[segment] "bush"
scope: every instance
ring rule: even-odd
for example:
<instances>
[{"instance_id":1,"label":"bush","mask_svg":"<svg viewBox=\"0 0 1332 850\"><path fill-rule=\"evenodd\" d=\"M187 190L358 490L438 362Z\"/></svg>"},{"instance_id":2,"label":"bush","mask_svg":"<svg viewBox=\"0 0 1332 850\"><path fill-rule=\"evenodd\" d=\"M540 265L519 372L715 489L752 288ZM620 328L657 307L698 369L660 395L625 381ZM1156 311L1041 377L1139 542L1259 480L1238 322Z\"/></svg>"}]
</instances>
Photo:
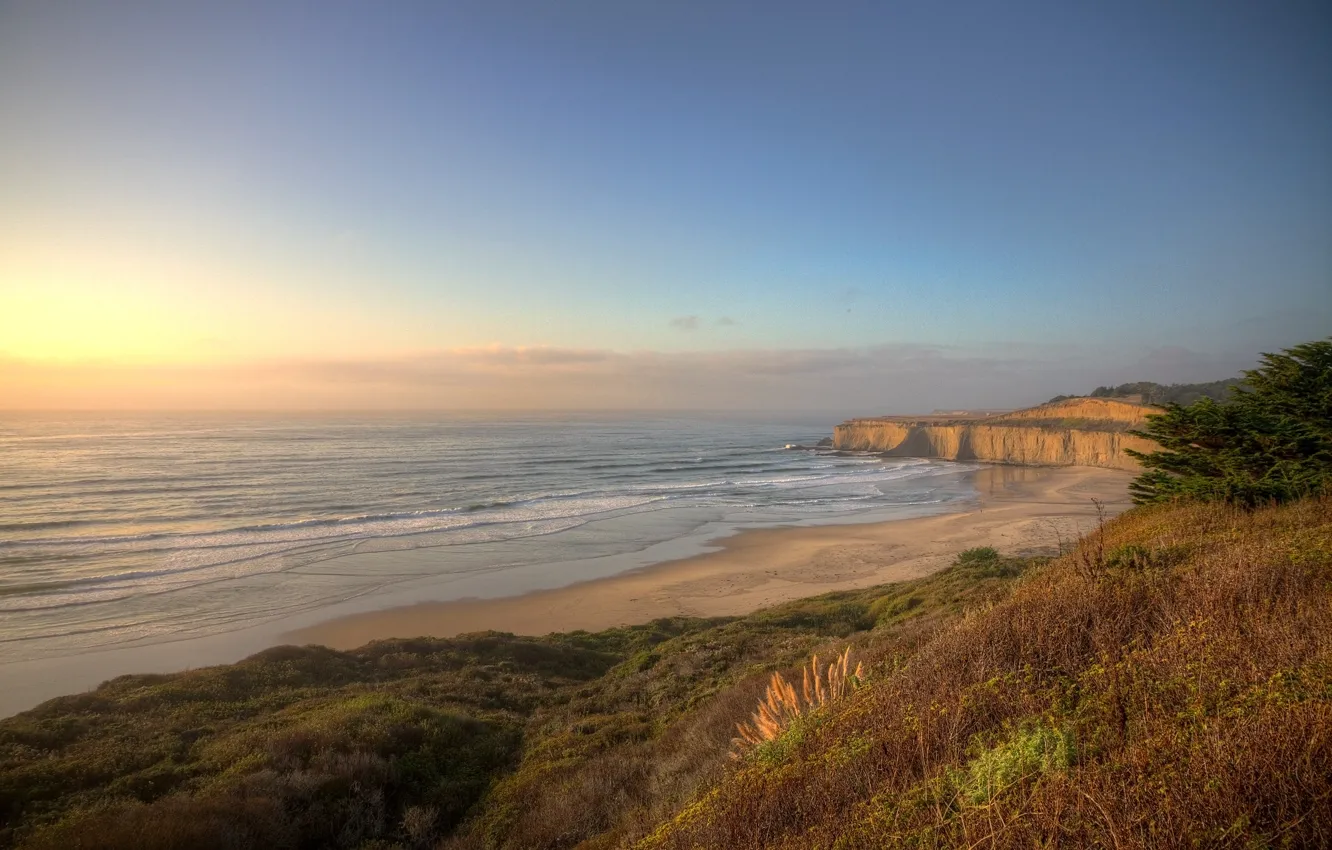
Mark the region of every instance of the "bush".
<instances>
[{"instance_id":1,"label":"bush","mask_svg":"<svg viewBox=\"0 0 1332 850\"><path fill-rule=\"evenodd\" d=\"M956 563L964 567L992 565L1000 560L1000 553L993 547L978 547L965 550L956 557Z\"/></svg>"},{"instance_id":2,"label":"bush","mask_svg":"<svg viewBox=\"0 0 1332 850\"><path fill-rule=\"evenodd\" d=\"M1076 762L1076 748L1073 735L1069 730L1052 728L1043 724L1036 724L1020 730L991 748L984 750L961 771L952 776L963 798L973 805L986 805L1010 787L1052 771L1069 769Z\"/></svg>"},{"instance_id":3,"label":"bush","mask_svg":"<svg viewBox=\"0 0 1332 850\"><path fill-rule=\"evenodd\" d=\"M1186 407L1171 403L1162 413L1149 416L1146 428L1130 433L1156 442L1162 449L1148 453L1125 450L1140 461L1146 470L1129 486L1135 502L1142 504L1186 498L1228 502L1250 507L1312 496L1332 488L1332 339L1299 345L1280 354L1263 354L1263 366L1245 373L1245 383L1234 388L1228 405L1204 398Z\"/></svg>"}]
</instances>

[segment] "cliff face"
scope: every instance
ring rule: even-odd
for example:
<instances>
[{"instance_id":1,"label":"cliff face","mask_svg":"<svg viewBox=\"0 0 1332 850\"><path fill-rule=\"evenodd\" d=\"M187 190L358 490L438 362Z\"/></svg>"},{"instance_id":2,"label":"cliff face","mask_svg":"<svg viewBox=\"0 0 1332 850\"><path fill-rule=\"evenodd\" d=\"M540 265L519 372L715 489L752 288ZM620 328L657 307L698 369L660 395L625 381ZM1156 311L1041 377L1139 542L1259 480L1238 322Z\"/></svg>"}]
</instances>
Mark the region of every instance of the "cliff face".
<instances>
[{"instance_id":1,"label":"cliff face","mask_svg":"<svg viewBox=\"0 0 1332 850\"><path fill-rule=\"evenodd\" d=\"M1150 441L1127 434L1127 430L1141 426L1152 408L1099 399L1077 399L997 416L969 419L889 417L851 420L834 428L834 446L839 449L878 451L893 456L985 461L1032 465L1075 465L1137 470L1138 463L1123 452L1126 448L1149 452L1157 447Z\"/></svg>"}]
</instances>

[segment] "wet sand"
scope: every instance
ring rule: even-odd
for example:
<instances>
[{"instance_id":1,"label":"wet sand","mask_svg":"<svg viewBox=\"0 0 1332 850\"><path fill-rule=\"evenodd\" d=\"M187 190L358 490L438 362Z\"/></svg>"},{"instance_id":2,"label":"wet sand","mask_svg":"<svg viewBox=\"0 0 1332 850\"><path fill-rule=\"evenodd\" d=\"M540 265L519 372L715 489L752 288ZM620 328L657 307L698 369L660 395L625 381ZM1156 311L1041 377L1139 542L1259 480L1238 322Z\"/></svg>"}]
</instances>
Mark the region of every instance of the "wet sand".
<instances>
[{"instance_id":1,"label":"wet sand","mask_svg":"<svg viewBox=\"0 0 1332 850\"><path fill-rule=\"evenodd\" d=\"M671 616L736 616L791 599L917 577L945 567L960 550L990 545L1005 553L1054 553L1059 545L1096 526L1098 500L1110 516L1130 506L1126 488L1134 473L1086 467L1041 468L990 466L974 475L979 498L963 511L928 517L875 523L749 530L722 540L717 551L564 587L503 598L431 602L341 617L282 635L283 642L322 644L346 650L384 637L451 636L485 629L534 635L582 629L596 630Z\"/></svg>"}]
</instances>

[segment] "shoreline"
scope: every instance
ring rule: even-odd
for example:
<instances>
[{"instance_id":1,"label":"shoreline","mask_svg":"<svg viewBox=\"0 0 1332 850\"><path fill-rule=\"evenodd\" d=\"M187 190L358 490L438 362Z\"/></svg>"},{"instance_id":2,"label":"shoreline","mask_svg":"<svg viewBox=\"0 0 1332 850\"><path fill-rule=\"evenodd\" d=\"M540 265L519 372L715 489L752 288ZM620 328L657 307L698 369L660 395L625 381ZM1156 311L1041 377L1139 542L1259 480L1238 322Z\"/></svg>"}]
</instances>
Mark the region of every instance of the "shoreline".
<instances>
[{"instance_id":1,"label":"shoreline","mask_svg":"<svg viewBox=\"0 0 1332 850\"><path fill-rule=\"evenodd\" d=\"M734 616L793 599L916 577L944 567L964 548L992 545L1006 553L1055 551L1060 537L1065 542L1096 526L1096 513L1090 498L1102 499L1110 515L1129 506L1127 485L1132 473L1089 467L1029 467L994 465L968 474L973 495L947 512L915 517L768 527L675 539L641 552L577 562L585 579L544 589L506 592L549 572L550 564L466 575L454 601L415 602L409 589L395 594L402 603L364 609L365 600L354 599L231 631L167 641L100 648L82 653L1 662L0 717L13 715L54 697L89 692L108 679L125 674L167 673L234 662L277 645L317 643L345 650L390 637L446 636L488 630L534 635L582 629L596 630L672 616ZM429 549L348 555L354 559L418 559L430 557ZM415 592L439 592L434 577Z\"/></svg>"},{"instance_id":2,"label":"shoreline","mask_svg":"<svg viewBox=\"0 0 1332 850\"><path fill-rule=\"evenodd\" d=\"M978 496L969 509L921 517L874 522L751 529L710 541L716 550L559 587L505 597L426 602L346 615L280 634L278 643L319 644L347 650L378 639L447 636L489 630L535 635L580 630L593 631L674 616L711 617L740 615L793 599L919 577L946 566L960 550L991 545L1006 553L1054 552L1059 544L1093 528L1097 522L1096 498L1111 516L1131 506L1126 487L1132 472L1091 467L1026 467L993 465L971 474Z\"/></svg>"}]
</instances>

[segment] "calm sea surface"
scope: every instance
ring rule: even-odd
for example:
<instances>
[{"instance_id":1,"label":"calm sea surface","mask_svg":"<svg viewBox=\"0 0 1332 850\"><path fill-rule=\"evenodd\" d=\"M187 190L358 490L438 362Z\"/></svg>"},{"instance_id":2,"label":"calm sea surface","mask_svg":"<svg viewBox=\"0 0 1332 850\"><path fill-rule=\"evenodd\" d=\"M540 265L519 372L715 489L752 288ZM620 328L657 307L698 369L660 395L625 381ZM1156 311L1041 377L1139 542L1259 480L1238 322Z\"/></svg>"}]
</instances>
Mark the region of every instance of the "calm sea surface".
<instances>
[{"instance_id":1,"label":"calm sea surface","mask_svg":"<svg viewBox=\"0 0 1332 850\"><path fill-rule=\"evenodd\" d=\"M905 511L970 497L962 466L783 448L788 443L811 445L831 433L832 422L591 416L482 418L372 417L307 418L205 415L107 418L8 415L0 418L0 660L25 660L140 642L155 642L218 633L375 593L424 578L422 571L320 569L328 560L352 553L432 547L427 569L442 577L633 552L720 522L733 526L845 520L863 512Z\"/></svg>"}]
</instances>

